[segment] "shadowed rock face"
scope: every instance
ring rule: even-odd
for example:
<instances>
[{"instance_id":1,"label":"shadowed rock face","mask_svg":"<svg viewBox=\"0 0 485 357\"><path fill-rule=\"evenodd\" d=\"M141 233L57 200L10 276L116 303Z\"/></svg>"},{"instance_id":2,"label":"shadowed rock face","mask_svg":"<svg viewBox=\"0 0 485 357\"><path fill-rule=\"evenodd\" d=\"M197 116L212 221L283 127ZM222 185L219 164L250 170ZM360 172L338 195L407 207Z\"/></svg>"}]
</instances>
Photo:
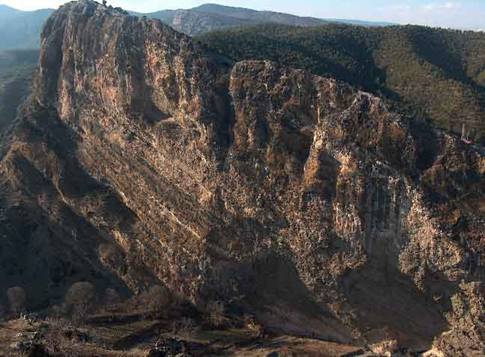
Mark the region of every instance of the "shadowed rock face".
<instances>
[{"instance_id":1,"label":"shadowed rock face","mask_svg":"<svg viewBox=\"0 0 485 357\"><path fill-rule=\"evenodd\" d=\"M0 287L25 286L32 307L42 307L61 298L72 283L88 279L99 289L111 287L130 295L160 282L196 303L216 298L254 312L269 328L343 341L355 338L372 342L385 338L396 338L404 347L428 348L434 338L442 350L456 346L466 353L480 351L483 334L484 225L483 175L485 168L483 152L437 130L389 112L380 99L332 80L262 61L239 62L234 65L197 47L189 38L156 21L139 19L89 1L77 1L61 7L47 22L43 32L40 68L33 95L24 107L15 130L4 145L0 170ZM438 337L449 329L445 339Z\"/></svg>"}]
</instances>

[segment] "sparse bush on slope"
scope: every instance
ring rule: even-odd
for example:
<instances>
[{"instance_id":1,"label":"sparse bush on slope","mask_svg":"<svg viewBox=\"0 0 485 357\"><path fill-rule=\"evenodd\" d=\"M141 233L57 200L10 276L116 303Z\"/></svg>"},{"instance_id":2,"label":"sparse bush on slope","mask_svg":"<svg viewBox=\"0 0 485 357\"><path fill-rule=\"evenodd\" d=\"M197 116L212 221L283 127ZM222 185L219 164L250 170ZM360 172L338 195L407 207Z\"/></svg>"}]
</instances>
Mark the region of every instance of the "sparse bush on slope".
<instances>
[{"instance_id":1,"label":"sparse bush on slope","mask_svg":"<svg viewBox=\"0 0 485 357\"><path fill-rule=\"evenodd\" d=\"M66 313L71 315L74 320L80 321L86 317L86 314L94 309L96 301L96 293L94 285L89 282L77 282L72 285L67 292L65 296L64 303L64 308Z\"/></svg>"}]
</instances>

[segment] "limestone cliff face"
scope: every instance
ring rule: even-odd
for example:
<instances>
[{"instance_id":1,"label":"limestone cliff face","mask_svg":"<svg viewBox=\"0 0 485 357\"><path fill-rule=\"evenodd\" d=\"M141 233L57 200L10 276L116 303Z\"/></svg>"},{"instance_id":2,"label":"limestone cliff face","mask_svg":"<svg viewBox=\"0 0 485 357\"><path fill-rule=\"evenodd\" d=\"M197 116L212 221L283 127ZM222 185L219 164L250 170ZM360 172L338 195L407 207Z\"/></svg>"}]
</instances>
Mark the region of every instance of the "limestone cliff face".
<instances>
[{"instance_id":1,"label":"limestone cliff face","mask_svg":"<svg viewBox=\"0 0 485 357\"><path fill-rule=\"evenodd\" d=\"M17 128L4 146L0 171L0 288L25 285L34 307L44 306L61 298L71 283L88 279L100 289L112 287L127 295L161 283L198 304L214 298L252 311L270 328L345 341L354 338L371 342L386 337L398 339L403 346L426 349L434 339L441 350L451 349L449 341L466 353L479 353L483 345L484 216L483 177L485 166L483 151L425 125L389 112L380 99L334 81L262 61L231 64L159 22L133 17L90 1L79 1L62 6L48 21L43 32L40 68L33 95L23 109ZM462 334L473 328L474 335Z\"/></svg>"}]
</instances>

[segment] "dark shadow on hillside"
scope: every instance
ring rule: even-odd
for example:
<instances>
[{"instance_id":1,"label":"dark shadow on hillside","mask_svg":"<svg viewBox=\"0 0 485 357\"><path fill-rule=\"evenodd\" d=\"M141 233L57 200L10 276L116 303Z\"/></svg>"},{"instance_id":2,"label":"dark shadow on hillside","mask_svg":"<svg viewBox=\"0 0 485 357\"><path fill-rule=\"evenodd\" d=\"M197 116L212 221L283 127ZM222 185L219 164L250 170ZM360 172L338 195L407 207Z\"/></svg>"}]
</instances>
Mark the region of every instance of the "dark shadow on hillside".
<instances>
[{"instance_id":1,"label":"dark shadow on hillside","mask_svg":"<svg viewBox=\"0 0 485 357\"><path fill-rule=\"evenodd\" d=\"M122 230L129 233L136 220L134 213L124 205L118 194L108 185L90 175L76 157L78 134L59 119L54 110L39 108L33 103L30 107L25 107L23 115L13 133L13 140L19 140L34 145L44 145L56 155L56 162L44 154L31 157L32 153L13 150L8 163L12 171L8 179L18 182L19 192L14 195L9 186L5 186L0 193L1 220L0 233L2 240L0 276L0 287L4 289L16 285L25 286L29 297L30 307L35 309L42 308L61 301L67 288L73 283L79 281L91 281L101 293L105 287L113 287L126 297L131 293L120 277L104 265L100 260L98 249L102 244L117 245L109 232L95 226L85 218L81 212L75 212L65 199L95 199L99 201L99 208L106 221L118 222ZM138 267L148 281L158 281L142 267ZM119 253L122 261L122 250L114 247Z\"/></svg>"},{"instance_id":2,"label":"dark shadow on hillside","mask_svg":"<svg viewBox=\"0 0 485 357\"><path fill-rule=\"evenodd\" d=\"M245 223L237 220L237 227L245 227L249 230L245 234L230 227L218 232L212 232L206 240L206 251L215 263L205 281L205 285L201 289L201 293L207 301L219 300L228 302L230 308L241 313L249 313L255 316L268 331L280 334L289 334L306 337L310 337L339 342L351 342L350 332L323 303L316 301L312 294L301 280L293 263L289 258L269 249L265 249L258 253L242 259L235 258L240 254L245 255L253 251L255 247L263 238L268 233L260 223L254 220L245 220Z\"/></svg>"},{"instance_id":3,"label":"dark shadow on hillside","mask_svg":"<svg viewBox=\"0 0 485 357\"><path fill-rule=\"evenodd\" d=\"M363 331L368 331L365 337L369 343L375 342L381 339L396 339L400 346L414 350L428 350L434 339L449 328L441 308L417 289L411 279L390 266L368 263L360 269L350 272L341 279L344 293L353 310L357 314L355 319ZM449 292L452 287L447 286Z\"/></svg>"}]
</instances>

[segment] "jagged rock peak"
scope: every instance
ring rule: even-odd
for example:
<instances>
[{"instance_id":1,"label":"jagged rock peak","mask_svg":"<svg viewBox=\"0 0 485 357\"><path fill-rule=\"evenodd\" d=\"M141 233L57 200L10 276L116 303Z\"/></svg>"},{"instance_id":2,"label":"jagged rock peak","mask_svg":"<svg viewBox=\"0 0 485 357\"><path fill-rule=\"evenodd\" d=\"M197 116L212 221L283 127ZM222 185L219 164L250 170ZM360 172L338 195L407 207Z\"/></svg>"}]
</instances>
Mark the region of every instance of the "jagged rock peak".
<instances>
[{"instance_id":1,"label":"jagged rock peak","mask_svg":"<svg viewBox=\"0 0 485 357\"><path fill-rule=\"evenodd\" d=\"M121 10L106 7L93 1L85 0L65 4L47 20L42 33L42 41L40 61L40 77L38 82L44 92L42 100L48 101L56 98L57 82L60 75L65 80L74 80L78 78L69 78L69 74L73 75L80 74L84 76L93 73L111 63L120 74L137 70L136 75L141 78L144 76L144 66L148 56L156 53L147 53L149 45L153 49L157 48L168 55L174 55L178 52L183 51L189 52L193 50L191 42L188 37L177 32L157 20L148 20L128 15Z\"/></svg>"},{"instance_id":2,"label":"jagged rock peak","mask_svg":"<svg viewBox=\"0 0 485 357\"><path fill-rule=\"evenodd\" d=\"M92 16L102 14L112 16L122 16L129 15L128 12L119 7L106 6L102 4L92 0L80 0L68 2L59 7L58 13L67 12L72 12L80 14L87 16Z\"/></svg>"}]
</instances>

